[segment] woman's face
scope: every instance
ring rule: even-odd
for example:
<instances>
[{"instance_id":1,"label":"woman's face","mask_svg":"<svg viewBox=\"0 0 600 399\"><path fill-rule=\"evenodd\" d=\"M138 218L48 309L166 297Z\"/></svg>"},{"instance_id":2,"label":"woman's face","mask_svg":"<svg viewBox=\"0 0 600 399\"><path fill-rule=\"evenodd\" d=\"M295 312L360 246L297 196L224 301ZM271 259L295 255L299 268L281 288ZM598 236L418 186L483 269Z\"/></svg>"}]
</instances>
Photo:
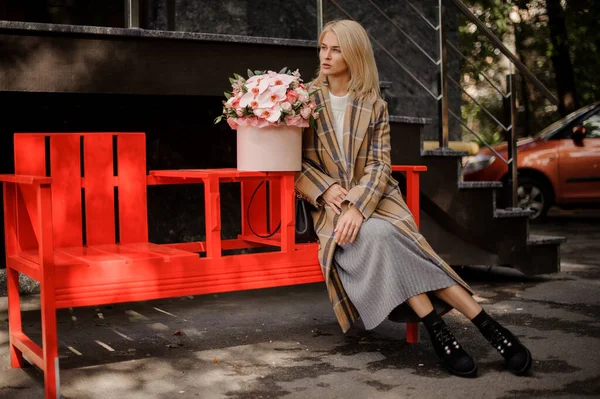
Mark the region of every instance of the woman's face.
<instances>
[{"instance_id":1,"label":"woman's face","mask_svg":"<svg viewBox=\"0 0 600 399\"><path fill-rule=\"evenodd\" d=\"M336 35L332 32L327 32L322 39L319 55L321 72L326 76L333 76L338 77L346 75L349 75L349 70L347 65L342 56L341 49Z\"/></svg>"}]
</instances>

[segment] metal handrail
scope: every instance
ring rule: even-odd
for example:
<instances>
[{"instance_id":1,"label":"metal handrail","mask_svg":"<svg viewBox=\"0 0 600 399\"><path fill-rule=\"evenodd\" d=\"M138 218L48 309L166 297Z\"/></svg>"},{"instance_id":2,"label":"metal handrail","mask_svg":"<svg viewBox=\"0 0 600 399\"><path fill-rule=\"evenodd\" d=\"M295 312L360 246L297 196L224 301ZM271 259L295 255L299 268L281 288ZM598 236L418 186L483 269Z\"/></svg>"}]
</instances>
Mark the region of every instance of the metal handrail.
<instances>
[{"instance_id":1,"label":"metal handrail","mask_svg":"<svg viewBox=\"0 0 600 399\"><path fill-rule=\"evenodd\" d=\"M466 62L473 66L476 69L477 73L485 79L503 98L508 98L508 95L507 95L499 88L483 73L476 67L474 63L470 60L457 48L451 42L447 42L446 45L450 48Z\"/></svg>"},{"instance_id":2,"label":"metal handrail","mask_svg":"<svg viewBox=\"0 0 600 399\"><path fill-rule=\"evenodd\" d=\"M383 51L399 66L418 84L431 96L438 101L441 99L441 95L438 95L434 93L417 77L412 73L408 67L407 67L394 56L391 52L369 33L367 32L370 39L379 46L379 48ZM334 0L328 0L332 3L351 20L355 20L355 18L350 14Z\"/></svg>"},{"instance_id":3,"label":"metal handrail","mask_svg":"<svg viewBox=\"0 0 600 399\"><path fill-rule=\"evenodd\" d=\"M556 105L559 103L557 99L525 65L504 45L500 39L475 16L461 0L452 0L452 2L480 31L486 37L509 59L511 71L510 79L507 83L506 93L495 84L483 73L476 67L475 71L480 75L499 93L504 100L510 100L510 123L507 127L495 117L490 111L471 96L460 84L447 75L447 51L448 47L469 63L474 66L473 62L467 59L458 48L446 40L446 33L444 27L444 13L443 0L439 0L438 7L438 26L433 24L408 0L404 0L430 27L439 34L439 58L437 62L424 51L413 38L401 28L378 6L371 0L367 0L372 6L412 43L431 61L439 67L438 94L434 93L384 46L369 33L370 38L382 50L433 98L439 103L440 130L439 141L441 148L447 148L449 135L449 115L458 120L463 127L476 137L500 159L509 166L512 183L512 201L513 207L517 202L517 146L515 130L516 122L516 112L515 79L512 71L514 67L538 89L548 101ZM508 135L508 160L505 159L453 112L448 107L447 81L452 82L503 129ZM355 20L336 0L329 0L350 19ZM318 0L318 5L321 9L317 11L318 18L322 24L324 0Z\"/></svg>"},{"instance_id":4,"label":"metal handrail","mask_svg":"<svg viewBox=\"0 0 600 399\"><path fill-rule=\"evenodd\" d=\"M440 25L435 26L422 14L421 13L412 3L407 0L403 0L425 21L433 30L437 30L436 31L440 29Z\"/></svg>"},{"instance_id":5,"label":"metal handrail","mask_svg":"<svg viewBox=\"0 0 600 399\"><path fill-rule=\"evenodd\" d=\"M477 16L475 16L461 0L451 0L458 9L473 23L478 27L481 31L514 65L523 75L529 79L534 86L551 102L555 105L559 104L558 100L534 74L510 51L494 33L481 22Z\"/></svg>"},{"instance_id":6,"label":"metal handrail","mask_svg":"<svg viewBox=\"0 0 600 399\"><path fill-rule=\"evenodd\" d=\"M492 119L506 132L510 130L513 127L509 125L508 127L507 127L495 117L493 115L486 107L481 104L472 96L457 82L453 78L449 77L448 78L449 82L450 81L457 87L466 95L478 106Z\"/></svg>"},{"instance_id":7,"label":"metal handrail","mask_svg":"<svg viewBox=\"0 0 600 399\"><path fill-rule=\"evenodd\" d=\"M508 165L512 162L512 158L507 160L502 157L497 151L493 149L493 147L488 144L479 134L474 131L464 122L462 118L457 116L452 110L449 110L449 114L455 118L458 122L472 134L480 140L490 151L494 153L496 157L500 159L501 161L507 165Z\"/></svg>"},{"instance_id":8,"label":"metal handrail","mask_svg":"<svg viewBox=\"0 0 600 399\"><path fill-rule=\"evenodd\" d=\"M435 60L408 34L391 19L384 11L371 0L367 0L372 6L374 8L396 28L400 32L416 47L435 65L439 65L441 63L441 59ZM331 0L334 4L335 4L335 0Z\"/></svg>"}]
</instances>

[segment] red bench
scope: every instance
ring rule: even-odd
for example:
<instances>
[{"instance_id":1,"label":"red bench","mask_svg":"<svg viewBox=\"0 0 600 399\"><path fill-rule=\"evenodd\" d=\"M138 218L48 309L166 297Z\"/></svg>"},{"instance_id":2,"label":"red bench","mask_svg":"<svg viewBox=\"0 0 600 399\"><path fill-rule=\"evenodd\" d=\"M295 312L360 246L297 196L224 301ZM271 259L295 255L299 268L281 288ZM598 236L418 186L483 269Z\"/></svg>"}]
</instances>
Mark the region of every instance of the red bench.
<instances>
[{"instance_id":1,"label":"red bench","mask_svg":"<svg viewBox=\"0 0 600 399\"><path fill-rule=\"evenodd\" d=\"M21 133L14 136L15 175L0 175L3 183L11 366L25 367L24 356L43 371L46 398L59 397L56 309L280 286L323 281L315 244L295 244L294 239L294 173L240 172L234 169L153 171L146 176L145 133L51 133L37 134ZM147 185L201 183L205 187L206 241L158 245L148 242ZM38 345L22 332L18 278L20 272L40 282L41 297L42 345ZM219 183L240 181L242 192L242 233L237 239L221 240L220 198ZM263 180L270 181L270 197L259 193L255 197L257 213L251 216L254 231L267 232L281 221L281 232L266 240L250 234L245 209L256 186ZM418 221L418 173L427 169L421 166L394 166L393 170L407 172L408 204ZM281 247L279 252L223 256L222 250L260 247L266 245ZM408 324L407 342L418 342L417 324ZM264 210L268 202L270 206L270 227Z\"/></svg>"}]
</instances>

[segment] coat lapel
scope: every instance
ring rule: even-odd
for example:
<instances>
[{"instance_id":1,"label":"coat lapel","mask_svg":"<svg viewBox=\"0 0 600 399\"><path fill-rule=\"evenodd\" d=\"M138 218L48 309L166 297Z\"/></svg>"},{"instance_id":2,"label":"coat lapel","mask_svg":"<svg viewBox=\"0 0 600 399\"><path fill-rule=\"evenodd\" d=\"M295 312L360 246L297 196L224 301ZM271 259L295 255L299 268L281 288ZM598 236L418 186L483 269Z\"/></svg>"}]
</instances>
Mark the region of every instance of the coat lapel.
<instances>
[{"instance_id":1,"label":"coat lapel","mask_svg":"<svg viewBox=\"0 0 600 399\"><path fill-rule=\"evenodd\" d=\"M362 101L354 97L353 92L348 101L345 115L344 126L344 151L346 155L347 163L350 170L349 176L354 176L354 168L359 150L367 132L370 124L373 107L373 103L366 101Z\"/></svg>"},{"instance_id":2,"label":"coat lapel","mask_svg":"<svg viewBox=\"0 0 600 399\"><path fill-rule=\"evenodd\" d=\"M343 172L345 174L347 169L346 166L346 160L343 159L341 153L335 134L332 115L331 111L329 93L328 89L325 85L316 95L317 106L323 106L319 120L317 124L317 134L319 139L322 143L327 153L329 154L336 164Z\"/></svg>"}]
</instances>

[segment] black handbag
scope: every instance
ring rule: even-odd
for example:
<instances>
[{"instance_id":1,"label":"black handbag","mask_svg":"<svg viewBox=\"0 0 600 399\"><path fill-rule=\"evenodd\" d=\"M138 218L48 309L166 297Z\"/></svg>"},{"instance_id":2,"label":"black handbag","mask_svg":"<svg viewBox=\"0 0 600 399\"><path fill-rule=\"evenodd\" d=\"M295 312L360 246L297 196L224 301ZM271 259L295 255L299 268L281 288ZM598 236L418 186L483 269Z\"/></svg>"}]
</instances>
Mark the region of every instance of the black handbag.
<instances>
[{"instance_id":1,"label":"black handbag","mask_svg":"<svg viewBox=\"0 0 600 399\"><path fill-rule=\"evenodd\" d=\"M316 208L307 201L299 197L296 197L295 206L296 219L295 228L295 243L308 243L317 241L317 236L315 232L312 217L309 213ZM275 230L269 234L263 235L256 233L252 227L250 222L251 218L248 218L248 224L252 233L258 237L263 238L269 238L276 234L280 230L281 223L277 226ZM259 189L266 181L262 181L255 189L248 204L247 213L248 216L250 213L251 205L255 195Z\"/></svg>"},{"instance_id":2,"label":"black handbag","mask_svg":"<svg viewBox=\"0 0 600 399\"><path fill-rule=\"evenodd\" d=\"M314 229L314 224L312 219L311 212L316 209L315 207L303 198L297 197L295 205L296 222L295 225L295 237L296 243L305 243L316 242L318 238Z\"/></svg>"}]
</instances>

